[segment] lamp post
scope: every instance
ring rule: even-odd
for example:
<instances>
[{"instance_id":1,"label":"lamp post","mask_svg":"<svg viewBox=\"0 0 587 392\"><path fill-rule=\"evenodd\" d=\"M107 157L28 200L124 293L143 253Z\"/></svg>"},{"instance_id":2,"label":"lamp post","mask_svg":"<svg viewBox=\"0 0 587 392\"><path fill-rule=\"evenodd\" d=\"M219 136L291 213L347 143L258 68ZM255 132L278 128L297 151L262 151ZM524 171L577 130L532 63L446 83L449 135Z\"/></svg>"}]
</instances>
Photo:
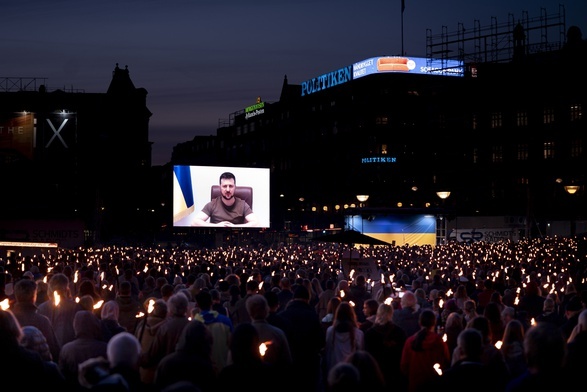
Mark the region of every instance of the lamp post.
<instances>
[{"instance_id":1,"label":"lamp post","mask_svg":"<svg viewBox=\"0 0 587 392\"><path fill-rule=\"evenodd\" d=\"M359 202L359 210L363 207L364 207L364 203L369 199L369 195L365 194L358 194L360 195L356 195L356 197ZM360 210L359 212L361 217L361 233L363 233L363 218Z\"/></svg>"},{"instance_id":2,"label":"lamp post","mask_svg":"<svg viewBox=\"0 0 587 392\"><path fill-rule=\"evenodd\" d=\"M573 185L565 185L564 188L566 192L574 198L572 195L574 195L580 190L580 186L572 184ZM576 227L575 215L576 211L572 211L571 213L570 220L570 233L571 237L575 235L576 229L575 225ZM573 202L572 208L573 210L575 206Z\"/></svg>"},{"instance_id":3,"label":"lamp post","mask_svg":"<svg viewBox=\"0 0 587 392\"><path fill-rule=\"evenodd\" d=\"M437 191L436 194L442 201L443 210L440 218L442 221L442 230L441 235L443 243L447 243L447 220L445 208L445 200L450 196L451 192L449 191Z\"/></svg>"}]
</instances>

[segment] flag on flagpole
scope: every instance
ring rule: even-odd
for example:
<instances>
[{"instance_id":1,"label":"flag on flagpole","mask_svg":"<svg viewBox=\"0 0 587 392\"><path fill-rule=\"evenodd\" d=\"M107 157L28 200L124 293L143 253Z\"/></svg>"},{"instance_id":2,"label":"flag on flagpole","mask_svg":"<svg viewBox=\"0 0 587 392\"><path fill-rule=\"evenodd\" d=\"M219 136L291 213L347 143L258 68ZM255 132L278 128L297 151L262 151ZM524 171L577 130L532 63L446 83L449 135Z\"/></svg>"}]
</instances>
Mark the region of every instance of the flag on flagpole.
<instances>
[{"instance_id":1,"label":"flag on flagpole","mask_svg":"<svg viewBox=\"0 0 587 392\"><path fill-rule=\"evenodd\" d=\"M401 12L403 13L405 9L405 0L401 0Z\"/></svg>"}]
</instances>

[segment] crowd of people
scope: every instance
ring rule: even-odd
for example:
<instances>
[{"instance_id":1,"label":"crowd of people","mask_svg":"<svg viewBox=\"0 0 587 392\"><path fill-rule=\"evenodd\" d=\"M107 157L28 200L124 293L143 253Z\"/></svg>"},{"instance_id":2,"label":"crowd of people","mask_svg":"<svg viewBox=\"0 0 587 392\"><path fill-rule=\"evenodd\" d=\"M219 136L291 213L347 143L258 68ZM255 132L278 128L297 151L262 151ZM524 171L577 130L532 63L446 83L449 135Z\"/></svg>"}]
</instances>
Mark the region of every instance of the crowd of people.
<instances>
[{"instance_id":1,"label":"crowd of people","mask_svg":"<svg viewBox=\"0 0 587 392\"><path fill-rule=\"evenodd\" d=\"M172 246L152 247L114 247L49 250L26 256L11 254L0 261L0 376L27 387L56 387L65 392L92 391L159 392L184 391L205 392L257 388L330 392L357 390L415 392L472 386L477 390L518 392L576 385L587 362L587 288L586 237L546 238L494 243L452 243L435 246L375 246L359 248L360 258L374 260L376 271L346 270L342 255L351 254L349 245L317 242L268 246L260 244L214 248Z\"/></svg>"}]
</instances>

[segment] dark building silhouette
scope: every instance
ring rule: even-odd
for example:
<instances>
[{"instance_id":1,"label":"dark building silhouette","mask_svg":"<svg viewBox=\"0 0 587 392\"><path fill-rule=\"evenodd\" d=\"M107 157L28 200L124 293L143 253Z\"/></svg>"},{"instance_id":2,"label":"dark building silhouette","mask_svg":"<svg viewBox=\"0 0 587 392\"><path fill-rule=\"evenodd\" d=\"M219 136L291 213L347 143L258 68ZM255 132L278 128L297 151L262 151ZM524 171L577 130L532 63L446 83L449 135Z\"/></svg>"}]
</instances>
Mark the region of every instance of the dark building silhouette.
<instances>
[{"instance_id":1,"label":"dark building silhouette","mask_svg":"<svg viewBox=\"0 0 587 392\"><path fill-rule=\"evenodd\" d=\"M49 90L44 84L36 88L36 80L4 79L2 84L6 88L0 92L0 181L2 185L0 212L2 224L0 231L2 239L42 241L59 240L63 243L78 243L111 240L118 237L130 237L146 224L140 210L146 210L152 182L149 178L151 165L151 144L148 138L148 126L151 113L146 106L147 90L133 86L128 68L120 69L117 63L107 93L86 93L82 91Z\"/></svg>"}]
</instances>

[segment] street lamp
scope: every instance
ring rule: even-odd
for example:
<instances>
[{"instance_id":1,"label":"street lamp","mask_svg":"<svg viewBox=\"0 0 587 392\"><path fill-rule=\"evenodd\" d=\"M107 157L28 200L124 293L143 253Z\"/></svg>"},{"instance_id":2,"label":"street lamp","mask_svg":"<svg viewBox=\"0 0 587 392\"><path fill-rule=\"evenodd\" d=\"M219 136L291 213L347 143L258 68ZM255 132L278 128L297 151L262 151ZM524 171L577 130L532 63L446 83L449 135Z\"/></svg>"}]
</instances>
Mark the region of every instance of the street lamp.
<instances>
[{"instance_id":1,"label":"street lamp","mask_svg":"<svg viewBox=\"0 0 587 392\"><path fill-rule=\"evenodd\" d=\"M570 195L574 195L580 188L580 186L578 185L565 185L564 188L566 192ZM571 236L574 236L576 231L576 225L574 213L575 215L576 211L572 211L574 212L571 212L570 232Z\"/></svg>"},{"instance_id":2,"label":"street lamp","mask_svg":"<svg viewBox=\"0 0 587 392\"><path fill-rule=\"evenodd\" d=\"M449 191L437 191L436 193L439 198L443 200L447 199L450 196L451 192Z\"/></svg>"},{"instance_id":3,"label":"street lamp","mask_svg":"<svg viewBox=\"0 0 587 392\"><path fill-rule=\"evenodd\" d=\"M443 216L442 214L440 218L442 221L442 232L440 236L443 240L444 243L446 243L447 235L447 220L445 208L444 204L446 199L450 196L451 192L449 191L437 191L436 194L442 201L443 211Z\"/></svg>"},{"instance_id":4,"label":"street lamp","mask_svg":"<svg viewBox=\"0 0 587 392\"><path fill-rule=\"evenodd\" d=\"M359 208L360 208L364 207L364 203L369 199L369 195L363 194L358 194L360 195L356 195L356 197L359 202ZM360 211L359 212L361 219L361 233L363 233L363 217Z\"/></svg>"},{"instance_id":5,"label":"street lamp","mask_svg":"<svg viewBox=\"0 0 587 392\"><path fill-rule=\"evenodd\" d=\"M362 203L366 202L368 200L369 196L370 195L361 194L360 195L356 195L357 200Z\"/></svg>"}]
</instances>

